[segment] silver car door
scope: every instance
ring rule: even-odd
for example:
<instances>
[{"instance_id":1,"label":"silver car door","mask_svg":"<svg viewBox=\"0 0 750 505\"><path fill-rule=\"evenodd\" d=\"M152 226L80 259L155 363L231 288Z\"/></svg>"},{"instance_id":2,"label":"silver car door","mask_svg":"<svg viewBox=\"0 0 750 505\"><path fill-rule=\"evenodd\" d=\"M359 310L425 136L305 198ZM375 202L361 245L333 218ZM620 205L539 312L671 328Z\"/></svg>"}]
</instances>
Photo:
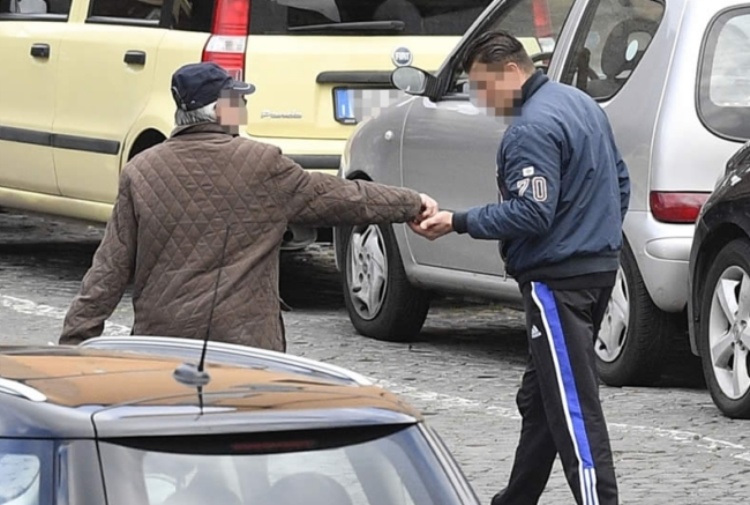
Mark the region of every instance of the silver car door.
<instances>
[{"instance_id":1,"label":"silver car door","mask_svg":"<svg viewBox=\"0 0 750 505\"><path fill-rule=\"evenodd\" d=\"M495 156L504 128L503 122L485 114L469 102L468 94L459 93L435 103L429 99L420 97L411 109L404 129L403 168L404 185L432 195L444 210L461 211L474 206L498 201L498 192L495 174ZM417 264L488 274L502 274L502 266L496 241L477 241L466 235L451 234L434 243L410 232L408 241Z\"/></svg>"}]
</instances>

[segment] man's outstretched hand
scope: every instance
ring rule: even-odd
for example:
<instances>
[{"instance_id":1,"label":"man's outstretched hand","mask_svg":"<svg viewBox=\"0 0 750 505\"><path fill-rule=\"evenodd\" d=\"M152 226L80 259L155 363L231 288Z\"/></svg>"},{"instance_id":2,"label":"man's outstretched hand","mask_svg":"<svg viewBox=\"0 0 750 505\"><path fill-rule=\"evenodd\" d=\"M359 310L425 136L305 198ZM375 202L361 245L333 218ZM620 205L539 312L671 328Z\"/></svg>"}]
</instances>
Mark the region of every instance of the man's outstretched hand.
<instances>
[{"instance_id":1,"label":"man's outstretched hand","mask_svg":"<svg viewBox=\"0 0 750 505\"><path fill-rule=\"evenodd\" d=\"M426 219L433 217L437 213L439 209L438 203L434 199L427 195L422 193L420 196L422 201L422 205L419 216L415 221L417 224L422 222Z\"/></svg>"},{"instance_id":2,"label":"man's outstretched hand","mask_svg":"<svg viewBox=\"0 0 750 505\"><path fill-rule=\"evenodd\" d=\"M453 217L453 213L448 211L439 211L432 216L423 220L419 223L409 223L412 230L416 233L430 240L434 240L454 231L452 223Z\"/></svg>"}]
</instances>

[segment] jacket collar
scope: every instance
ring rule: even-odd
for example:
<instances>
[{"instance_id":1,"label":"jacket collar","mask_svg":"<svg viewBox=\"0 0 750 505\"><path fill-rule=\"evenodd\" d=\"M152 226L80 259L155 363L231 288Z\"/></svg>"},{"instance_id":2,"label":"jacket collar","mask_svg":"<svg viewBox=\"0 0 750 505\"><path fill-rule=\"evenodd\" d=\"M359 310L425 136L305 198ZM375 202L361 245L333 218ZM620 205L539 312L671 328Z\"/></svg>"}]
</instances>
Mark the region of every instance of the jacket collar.
<instances>
[{"instance_id":1,"label":"jacket collar","mask_svg":"<svg viewBox=\"0 0 750 505\"><path fill-rule=\"evenodd\" d=\"M524 104L545 84L550 80L541 70L537 70L530 76L522 86L521 91L521 103Z\"/></svg>"},{"instance_id":2,"label":"jacket collar","mask_svg":"<svg viewBox=\"0 0 750 505\"><path fill-rule=\"evenodd\" d=\"M171 137L175 137L183 135L201 133L207 133L233 135L222 126L218 124L206 122L192 125L176 127L171 133Z\"/></svg>"}]
</instances>

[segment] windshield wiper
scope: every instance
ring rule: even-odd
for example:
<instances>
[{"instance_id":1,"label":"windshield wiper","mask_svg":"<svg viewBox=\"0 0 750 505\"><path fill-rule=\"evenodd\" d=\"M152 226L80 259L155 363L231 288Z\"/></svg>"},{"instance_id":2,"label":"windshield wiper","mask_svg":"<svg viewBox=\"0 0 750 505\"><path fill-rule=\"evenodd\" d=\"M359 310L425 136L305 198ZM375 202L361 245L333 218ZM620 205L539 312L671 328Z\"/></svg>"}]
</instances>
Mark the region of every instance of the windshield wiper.
<instances>
[{"instance_id":1,"label":"windshield wiper","mask_svg":"<svg viewBox=\"0 0 750 505\"><path fill-rule=\"evenodd\" d=\"M405 27L405 22L398 20L388 20L384 21L358 22L336 23L331 23L293 27L288 28L288 32L305 32L328 31L340 31L351 32L374 31L379 32L383 31L388 32L399 32L403 31Z\"/></svg>"}]
</instances>

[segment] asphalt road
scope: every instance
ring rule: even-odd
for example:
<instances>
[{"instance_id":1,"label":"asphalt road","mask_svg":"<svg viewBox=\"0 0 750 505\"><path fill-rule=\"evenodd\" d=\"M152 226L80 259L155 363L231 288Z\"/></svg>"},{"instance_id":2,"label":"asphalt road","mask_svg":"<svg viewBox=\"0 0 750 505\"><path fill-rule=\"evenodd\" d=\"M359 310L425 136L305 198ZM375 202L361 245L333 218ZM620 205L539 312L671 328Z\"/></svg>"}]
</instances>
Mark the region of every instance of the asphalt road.
<instances>
[{"instance_id":1,"label":"asphalt road","mask_svg":"<svg viewBox=\"0 0 750 505\"><path fill-rule=\"evenodd\" d=\"M527 356L521 314L486 304L471 304L457 300L443 300L432 309L420 340L407 344L384 343L357 336L348 320L330 247L322 244L303 253L285 254L282 259L282 295L294 310L286 315L289 352L341 365L374 378L424 411L454 453L484 503L506 483L521 424L515 408L515 395ZM623 504L745 504L750 496L750 422L728 420L719 414L703 385L696 362L677 346L665 377L656 388L601 388L601 395L610 430ZM101 234L101 230L9 214L0 214L0 343L44 343L57 341L63 316L91 260ZM558 463L541 504L574 503ZM133 310L126 295L106 329L107 334L129 333Z\"/></svg>"}]
</instances>

